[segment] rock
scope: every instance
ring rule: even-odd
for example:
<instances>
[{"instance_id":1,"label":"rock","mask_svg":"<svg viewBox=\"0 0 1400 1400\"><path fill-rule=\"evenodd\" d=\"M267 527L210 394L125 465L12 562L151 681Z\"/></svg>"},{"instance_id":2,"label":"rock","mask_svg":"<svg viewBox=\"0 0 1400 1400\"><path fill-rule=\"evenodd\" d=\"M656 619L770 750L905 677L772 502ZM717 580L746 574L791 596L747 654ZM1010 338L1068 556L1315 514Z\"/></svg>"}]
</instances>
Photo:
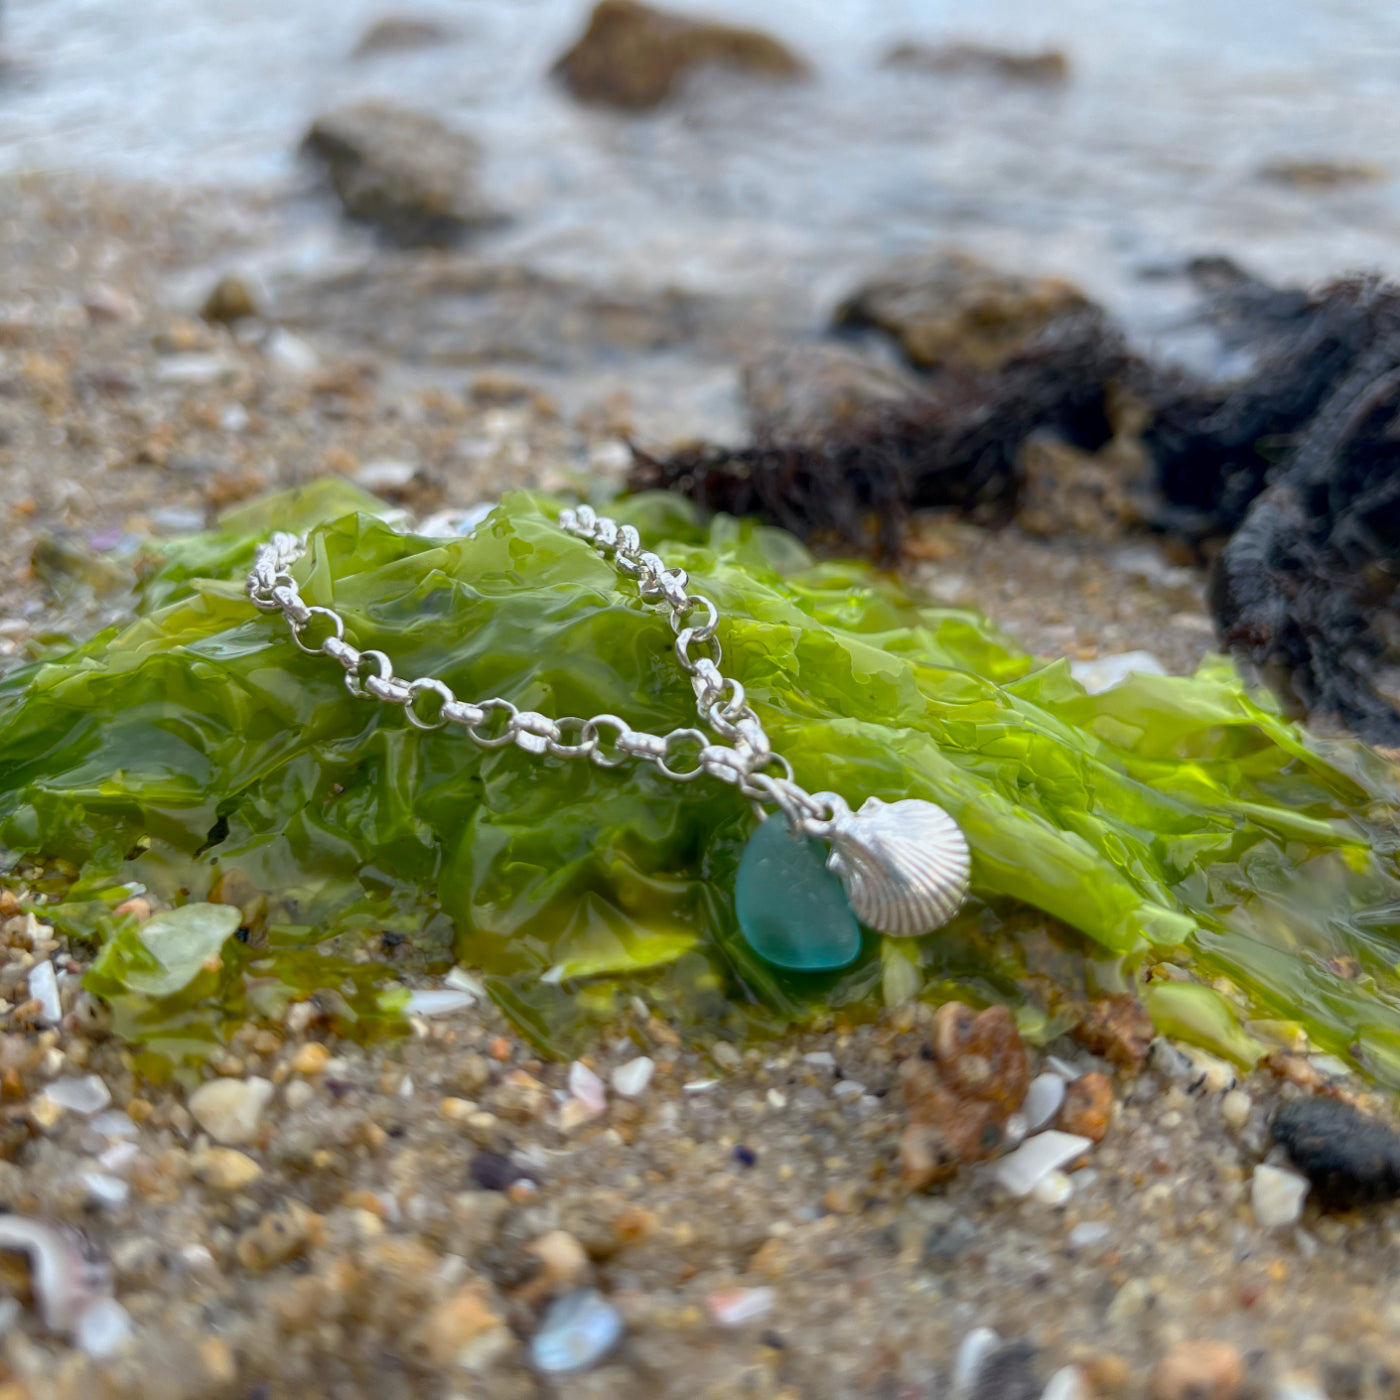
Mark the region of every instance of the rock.
<instances>
[{"instance_id":1,"label":"rock","mask_svg":"<svg viewBox=\"0 0 1400 1400\"><path fill-rule=\"evenodd\" d=\"M313 1077L323 1072L331 1057L329 1049L321 1042L309 1041L299 1047L292 1057L290 1067L294 1073L309 1077Z\"/></svg>"},{"instance_id":2,"label":"rock","mask_svg":"<svg viewBox=\"0 0 1400 1400\"><path fill-rule=\"evenodd\" d=\"M1003 272L957 250L898 259L839 305L834 322L839 327L871 327L892 335L912 363L922 368L993 374L1052 328L1065 320L1097 328L1104 324L1104 313L1067 280Z\"/></svg>"},{"instance_id":3,"label":"rock","mask_svg":"<svg viewBox=\"0 0 1400 1400\"><path fill-rule=\"evenodd\" d=\"M481 1285L474 1283L463 1286L433 1307L418 1332L417 1340L432 1362L440 1366L454 1366L471 1371L483 1371L514 1345L514 1339Z\"/></svg>"},{"instance_id":4,"label":"rock","mask_svg":"<svg viewBox=\"0 0 1400 1400\"><path fill-rule=\"evenodd\" d=\"M1069 60L1063 51L1051 49L1027 53L967 43L932 46L906 41L891 49L884 59L882 66L939 74L956 74L967 73L1024 83L1057 84L1065 82L1069 76Z\"/></svg>"},{"instance_id":5,"label":"rock","mask_svg":"<svg viewBox=\"0 0 1400 1400\"><path fill-rule=\"evenodd\" d=\"M1233 1400L1243 1388L1245 1376L1244 1364L1238 1349L1229 1343L1214 1341L1185 1341L1175 1344L1157 1363L1150 1374L1149 1387L1150 1400Z\"/></svg>"},{"instance_id":6,"label":"rock","mask_svg":"<svg viewBox=\"0 0 1400 1400\"><path fill-rule=\"evenodd\" d=\"M1081 1367L1072 1365L1060 1369L1052 1375L1039 1400L1090 1400L1098 1394L1097 1387L1092 1387Z\"/></svg>"},{"instance_id":7,"label":"rock","mask_svg":"<svg viewBox=\"0 0 1400 1400\"><path fill-rule=\"evenodd\" d=\"M723 1290L710 1294L706 1301L710 1315L717 1325L729 1329L739 1328L767 1314L775 1307L776 1295L771 1287L763 1286L754 1288L736 1288Z\"/></svg>"},{"instance_id":8,"label":"rock","mask_svg":"<svg viewBox=\"0 0 1400 1400\"><path fill-rule=\"evenodd\" d=\"M1029 1083L1028 1060L1011 1012L998 1005L978 1013L956 1002L946 1004L936 1012L929 1057L906 1060L900 1074L909 1119L899 1146L904 1184L915 1191L951 1176L958 1165L992 1156L1004 1142L1007 1121L1023 1102Z\"/></svg>"},{"instance_id":9,"label":"rock","mask_svg":"<svg viewBox=\"0 0 1400 1400\"><path fill-rule=\"evenodd\" d=\"M290 377L304 379L315 373L320 364L320 355L308 341L279 326L267 338L261 347L269 365Z\"/></svg>"},{"instance_id":10,"label":"rock","mask_svg":"<svg viewBox=\"0 0 1400 1400\"><path fill-rule=\"evenodd\" d=\"M111 1094L104 1081L97 1074L78 1077L67 1077L59 1079L47 1086L39 1097L47 1100L64 1111L89 1116L99 1113L111 1104Z\"/></svg>"},{"instance_id":11,"label":"rock","mask_svg":"<svg viewBox=\"0 0 1400 1400\"><path fill-rule=\"evenodd\" d=\"M1065 1097L1065 1080L1055 1073L1042 1073L1031 1081L1022 1108L1027 1132L1035 1132L1049 1125L1059 1111Z\"/></svg>"},{"instance_id":12,"label":"rock","mask_svg":"<svg viewBox=\"0 0 1400 1400\"><path fill-rule=\"evenodd\" d=\"M1260 167L1258 174L1262 180L1310 193L1318 193L1376 182L1383 178L1383 171L1371 162L1318 159L1282 159L1266 163Z\"/></svg>"},{"instance_id":13,"label":"rock","mask_svg":"<svg viewBox=\"0 0 1400 1400\"><path fill-rule=\"evenodd\" d=\"M1232 1129L1240 1131L1247 1125L1253 1105L1253 1101L1248 1093L1239 1089L1231 1089L1224 1094L1220 1103L1221 1115Z\"/></svg>"},{"instance_id":14,"label":"rock","mask_svg":"<svg viewBox=\"0 0 1400 1400\"><path fill-rule=\"evenodd\" d=\"M1316 1097L1287 1102L1278 1110L1271 1125L1272 1139L1284 1148L1293 1164L1308 1177L1323 1206L1339 1210L1400 1197L1400 1137L1387 1125L1339 1100Z\"/></svg>"},{"instance_id":15,"label":"rock","mask_svg":"<svg viewBox=\"0 0 1400 1400\"><path fill-rule=\"evenodd\" d=\"M568 1076L569 1091L574 1101L578 1102L591 1118L606 1112L607 1104L606 1089L601 1079L586 1065L580 1061L572 1061Z\"/></svg>"},{"instance_id":16,"label":"rock","mask_svg":"<svg viewBox=\"0 0 1400 1400\"><path fill-rule=\"evenodd\" d=\"M1001 1344L1000 1336L991 1328L979 1327L966 1334L954 1354L949 1379L948 1394L949 1400L968 1400L987 1360Z\"/></svg>"},{"instance_id":17,"label":"rock","mask_svg":"<svg viewBox=\"0 0 1400 1400\"><path fill-rule=\"evenodd\" d=\"M1042 1388L1035 1369L1036 1349L1025 1341L1015 1341L999 1347L984 1359L969 1395L969 1400L1039 1400Z\"/></svg>"},{"instance_id":18,"label":"rock","mask_svg":"<svg viewBox=\"0 0 1400 1400\"><path fill-rule=\"evenodd\" d=\"M595 1289L581 1289L565 1295L551 1304L530 1344L531 1359L536 1368L547 1375L560 1375L586 1370L602 1361L621 1341L624 1329L622 1317Z\"/></svg>"},{"instance_id":19,"label":"rock","mask_svg":"<svg viewBox=\"0 0 1400 1400\"><path fill-rule=\"evenodd\" d=\"M218 1142L227 1145L243 1145L253 1141L260 1131L263 1114L274 1095L274 1085L267 1079L251 1076L244 1079L216 1079L203 1084L189 1096L188 1107L198 1124Z\"/></svg>"},{"instance_id":20,"label":"rock","mask_svg":"<svg viewBox=\"0 0 1400 1400\"><path fill-rule=\"evenodd\" d=\"M1058 1124L1065 1132L1082 1136L1095 1143L1101 1142L1106 1135L1112 1121L1115 1099L1112 1083L1105 1074L1096 1071L1079 1077L1068 1086L1064 1103L1059 1113Z\"/></svg>"},{"instance_id":21,"label":"rock","mask_svg":"<svg viewBox=\"0 0 1400 1400\"><path fill-rule=\"evenodd\" d=\"M368 490L378 493L400 492L408 488L420 471L417 462L388 458L381 458L361 465L355 472L355 479ZM442 990L455 992L456 997L472 995L463 989L446 988Z\"/></svg>"},{"instance_id":22,"label":"rock","mask_svg":"<svg viewBox=\"0 0 1400 1400\"><path fill-rule=\"evenodd\" d=\"M640 1056L617 1067L611 1073L611 1083L615 1092L625 1098L635 1098L640 1096L650 1084L655 1070L655 1062L650 1057Z\"/></svg>"},{"instance_id":23,"label":"rock","mask_svg":"<svg viewBox=\"0 0 1400 1400\"><path fill-rule=\"evenodd\" d=\"M577 1289L587 1282L590 1266L588 1255L576 1237L561 1228L549 1232L530 1244L528 1251L540 1260L542 1269L537 1281L539 1294L549 1294Z\"/></svg>"},{"instance_id":24,"label":"rock","mask_svg":"<svg viewBox=\"0 0 1400 1400\"><path fill-rule=\"evenodd\" d=\"M193 1163L196 1176L212 1189L224 1192L237 1192L243 1190L261 1177L263 1168L252 1158L236 1149L224 1147L210 1147L195 1156Z\"/></svg>"},{"instance_id":25,"label":"rock","mask_svg":"<svg viewBox=\"0 0 1400 1400\"><path fill-rule=\"evenodd\" d=\"M105 1359L121 1351L130 1339L134 1330L131 1318L124 1307L113 1298L104 1298L94 1303L83 1312L74 1331L74 1344L86 1355L95 1359Z\"/></svg>"},{"instance_id":26,"label":"rock","mask_svg":"<svg viewBox=\"0 0 1400 1400\"><path fill-rule=\"evenodd\" d=\"M1091 1140L1084 1136L1049 1130L1029 1138L1018 1148L997 1161L993 1173L996 1180L1012 1195L1022 1197L1029 1195L1043 1179L1084 1155L1093 1145Z\"/></svg>"},{"instance_id":27,"label":"rock","mask_svg":"<svg viewBox=\"0 0 1400 1400\"><path fill-rule=\"evenodd\" d=\"M363 33L351 53L353 59L362 59L384 53L436 46L450 42L457 37L456 31L432 18L406 15L390 15L375 21Z\"/></svg>"},{"instance_id":28,"label":"rock","mask_svg":"<svg viewBox=\"0 0 1400 1400\"><path fill-rule=\"evenodd\" d=\"M1251 1203L1256 1222L1265 1229L1283 1228L1295 1224L1301 1216L1304 1203L1310 1188L1309 1180L1297 1173L1264 1164L1255 1167L1251 1182Z\"/></svg>"},{"instance_id":29,"label":"rock","mask_svg":"<svg viewBox=\"0 0 1400 1400\"><path fill-rule=\"evenodd\" d=\"M45 958L37 962L28 975L27 986L29 996L38 1006L37 1022L41 1025L57 1026L62 1018L62 1009L57 982L57 976L52 962Z\"/></svg>"},{"instance_id":30,"label":"rock","mask_svg":"<svg viewBox=\"0 0 1400 1400\"><path fill-rule=\"evenodd\" d=\"M325 164L331 184L349 217L372 224L393 240L406 245L450 244L474 230L499 222L499 216L480 195L475 182L481 158L476 141L425 114L373 100L327 113L312 124L302 148Z\"/></svg>"},{"instance_id":31,"label":"rock","mask_svg":"<svg viewBox=\"0 0 1400 1400\"><path fill-rule=\"evenodd\" d=\"M791 79L805 75L807 66L780 42L756 30L730 26L657 9L633 0L599 0L582 37L556 62L553 71L579 100L630 110L652 109L668 97L685 74L699 67L718 66L768 78Z\"/></svg>"},{"instance_id":32,"label":"rock","mask_svg":"<svg viewBox=\"0 0 1400 1400\"><path fill-rule=\"evenodd\" d=\"M113 1210L119 1209L127 1203L130 1195L130 1186L128 1182L104 1172L88 1171L79 1174L89 1202L96 1207Z\"/></svg>"},{"instance_id":33,"label":"rock","mask_svg":"<svg viewBox=\"0 0 1400 1400\"><path fill-rule=\"evenodd\" d=\"M235 1251L239 1263L246 1269L259 1271L272 1268L300 1255L320 1237L322 1220L298 1202L292 1202L283 1209L270 1211L239 1237Z\"/></svg>"},{"instance_id":34,"label":"rock","mask_svg":"<svg viewBox=\"0 0 1400 1400\"><path fill-rule=\"evenodd\" d=\"M1079 1023L1072 1031L1074 1039L1089 1050L1124 1068L1135 1069L1145 1063L1155 1032L1151 1018L1139 1002L1129 994L1117 992L1096 1000L1086 1007Z\"/></svg>"},{"instance_id":35,"label":"rock","mask_svg":"<svg viewBox=\"0 0 1400 1400\"><path fill-rule=\"evenodd\" d=\"M231 324L241 320L255 318L260 314L257 299L250 284L243 278L234 274L224 274L215 284L207 296L201 308L200 314L207 322Z\"/></svg>"}]
</instances>

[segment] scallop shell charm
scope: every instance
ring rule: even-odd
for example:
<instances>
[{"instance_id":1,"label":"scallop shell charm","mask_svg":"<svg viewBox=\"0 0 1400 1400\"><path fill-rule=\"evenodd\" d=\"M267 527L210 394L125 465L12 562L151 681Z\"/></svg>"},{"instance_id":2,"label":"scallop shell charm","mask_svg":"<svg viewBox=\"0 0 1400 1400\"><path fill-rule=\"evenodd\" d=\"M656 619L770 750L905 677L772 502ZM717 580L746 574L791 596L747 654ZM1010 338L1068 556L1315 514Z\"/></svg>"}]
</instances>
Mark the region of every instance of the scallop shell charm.
<instances>
[{"instance_id":1,"label":"scallop shell charm","mask_svg":"<svg viewBox=\"0 0 1400 1400\"><path fill-rule=\"evenodd\" d=\"M905 937L929 933L947 922L964 902L970 879L970 853L963 833L951 816L936 804L920 799L904 799L889 803L872 796L854 813L841 797L824 792L818 796L830 802L835 815L828 821L807 823L806 831L831 843L827 866L841 878L856 917L869 928L889 935Z\"/></svg>"}]
</instances>

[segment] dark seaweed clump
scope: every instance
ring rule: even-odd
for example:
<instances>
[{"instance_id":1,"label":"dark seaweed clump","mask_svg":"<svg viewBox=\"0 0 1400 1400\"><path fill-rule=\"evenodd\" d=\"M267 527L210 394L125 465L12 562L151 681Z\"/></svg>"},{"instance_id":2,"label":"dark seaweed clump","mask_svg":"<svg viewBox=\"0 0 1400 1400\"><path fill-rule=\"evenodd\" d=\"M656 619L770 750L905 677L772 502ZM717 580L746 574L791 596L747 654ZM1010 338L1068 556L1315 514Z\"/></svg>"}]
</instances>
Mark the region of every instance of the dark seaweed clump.
<instances>
[{"instance_id":1,"label":"dark seaweed clump","mask_svg":"<svg viewBox=\"0 0 1400 1400\"><path fill-rule=\"evenodd\" d=\"M1203 298L1201 315L1240 372L1211 379L1132 354L1112 321L1081 298L1046 294L1040 284L948 259L909 268L859 291L838 313L838 327L897 344L908 367L904 394L859 396L839 414L806 409L799 419L754 405L754 439L738 451L695 446L661 459L638 452L633 485L681 491L709 509L764 516L807 538L833 539L887 559L899 553L911 510L952 506L990 524L1013 519L1026 497L1026 444L1046 435L1090 455L1123 429L1125 403L1137 417L1135 440L1145 471L1129 482L1140 527L1178 538L1215 560L1211 602L1223 644L1254 667L1295 710L1384 746L1400 746L1400 714L1385 689L1400 646L1400 287L1375 278L1348 278L1313 293L1270 287L1222 259L1201 259L1188 269Z\"/></svg>"}]
</instances>

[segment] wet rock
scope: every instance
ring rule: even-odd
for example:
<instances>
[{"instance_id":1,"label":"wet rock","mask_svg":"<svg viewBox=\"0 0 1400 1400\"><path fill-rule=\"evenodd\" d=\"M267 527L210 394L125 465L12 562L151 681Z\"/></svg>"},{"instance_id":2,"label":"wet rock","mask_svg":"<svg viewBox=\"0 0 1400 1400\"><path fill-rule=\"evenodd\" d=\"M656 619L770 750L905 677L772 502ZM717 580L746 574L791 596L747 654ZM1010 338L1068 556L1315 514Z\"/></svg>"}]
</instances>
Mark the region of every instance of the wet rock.
<instances>
[{"instance_id":1,"label":"wet rock","mask_svg":"<svg viewBox=\"0 0 1400 1400\"><path fill-rule=\"evenodd\" d=\"M958 43L936 46L905 41L891 49L882 62L885 67L906 69L943 75L972 74L1025 83L1058 84L1066 81L1070 73L1069 59L1063 51L1050 49L1034 52L1018 52L969 43Z\"/></svg>"},{"instance_id":2,"label":"wet rock","mask_svg":"<svg viewBox=\"0 0 1400 1400\"><path fill-rule=\"evenodd\" d=\"M1400 1197L1400 1138L1389 1126L1339 1100L1315 1097L1285 1103L1277 1112L1270 1128L1275 1142L1282 1146L1295 1166L1309 1179L1322 1205L1338 1210Z\"/></svg>"},{"instance_id":3,"label":"wet rock","mask_svg":"<svg viewBox=\"0 0 1400 1400\"><path fill-rule=\"evenodd\" d=\"M548 1375L561 1375L586 1370L602 1361L620 1343L624 1329L623 1320L617 1310L594 1289L580 1289L565 1295L551 1304L530 1344L531 1359L538 1370Z\"/></svg>"},{"instance_id":4,"label":"wet rock","mask_svg":"<svg viewBox=\"0 0 1400 1400\"><path fill-rule=\"evenodd\" d=\"M426 114L372 100L323 115L312 124L302 148L324 164L331 184L349 217L372 224L394 241L408 245L453 243L472 231L499 222L499 216L479 192L475 178L482 158L475 140Z\"/></svg>"},{"instance_id":5,"label":"wet rock","mask_svg":"<svg viewBox=\"0 0 1400 1400\"><path fill-rule=\"evenodd\" d=\"M188 1106L197 1123L218 1142L226 1145L241 1146L254 1140L259 1134L264 1113L274 1093L274 1086L269 1080L254 1076L243 1079L216 1079L203 1084L189 1096Z\"/></svg>"},{"instance_id":6,"label":"wet rock","mask_svg":"<svg viewBox=\"0 0 1400 1400\"><path fill-rule=\"evenodd\" d=\"M1144 1007L1128 993L1109 994L1089 1004L1071 1033L1076 1041L1092 1052L1123 1068L1136 1069L1145 1062L1155 1033L1152 1021Z\"/></svg>"},{"instance_id":7,"label":"wet rock","mask_svg":"<svg viewBox=\"0 0 1400 1400\"><path fill-rule=\"evenodd\" d=\"M205 299L199 314L208 322L227 324L257 317L260 313L257 298L250 284L243 278L234 274L224 274L215 284Z\"/></svg>"},{"instance_id":8,"label":"wet rock","mask_svg":"<svg viewBox=\"0 0 1400 1400\"><path fill-rule=\"evenodd\" d=\"M1104 314L1067 280L1050 277L1030 277L1001 271L958 251L942 251L898 260L864 285L839 306L834 318L837 327L874 328L892 336L912 363L926 369L995 373L1053 326L1074 323L1102 334Z\"/></svg>"},{"instance_id":9,"label":"wet rock","mask_svg":"<svg viewBox=\"0 0 1400 1400\"><path fill-rule=\"evenodd\" d=\"M1065 1132L1082 1136L1095 1143L1101 1142L1107 1134L1114 1112L1115 1098L1112 1083L1106 1075L1100 1072L1092 1072L1078 1078L1067 1087L1065 1101L1059 1112L1058 1124Z\"/></svg>"},{"instance_id":10,"label":"wet rock","mask_svg":"<svg viewBox=\"0 0 1400 1400\"><path fill-rule=\"evenodd\" d=\"M1233 1400L1243 1389L1245 1377L1244 1363L1238 1349L1229 1343L1213 1341L1183 1341L1174 1346L1155 1364L1149 1379L1149 1400Z\"/></svg>"},{"instance_id":11,"label":"wet rock","mask_svg":"<svg viewBox=\"0 0 1400 1400\"><path fill-rule=\"evenodd\" d=\"M999 1005L977 1013L959 1003L948 1003L937 1012L927 1056L906 1061L900 1072L908 1119L899 1147L904 1185L916 1191L952 1175L960 1164L992 1157L1005 1141L1007 1120L1021 1106L1030 1080L1026 1052L1010 1012Z\"/></svg>"},{"instance_id":12,"label":"wet rock","mask_svg":"<svg viewBox=\"0 0 1400 1400\"><path fill-rule=\"evenodd\" d=\"M352 51L351 57L357 59L372 57L384 53L438 46L452 41L457 31L429 17L406 15L389 15L371 23L363 33Z\"/></svg>"},{"instance_id":13,"label":"wet rock","mask_svg":"<svg viewBox=\"0 0 1400 1400\"><path fill-rule=\"evenodd\" d=\"M599 0L584 34L557 62L553 71L579 100L635 111L654 107L669 97L684 74L700 67L722 67L772 79L792 79L805 74L806 65L782 43L754 29L739 28L650 7L635 0Z\"/></svg>"},{"instance_id":14,"label":"wet rock","mask_svg":"<svg viewBox=\"0 0 1400 1400\"><path fill-rule=\"evenodd\" d=\"M1305 192L1316 193L1376 182L1383 178L1383 172L1370 162L1321 159L1280 159L1260 166L1259 177L1268 182L1287 186Z\"/></svg>"}]
</instances>

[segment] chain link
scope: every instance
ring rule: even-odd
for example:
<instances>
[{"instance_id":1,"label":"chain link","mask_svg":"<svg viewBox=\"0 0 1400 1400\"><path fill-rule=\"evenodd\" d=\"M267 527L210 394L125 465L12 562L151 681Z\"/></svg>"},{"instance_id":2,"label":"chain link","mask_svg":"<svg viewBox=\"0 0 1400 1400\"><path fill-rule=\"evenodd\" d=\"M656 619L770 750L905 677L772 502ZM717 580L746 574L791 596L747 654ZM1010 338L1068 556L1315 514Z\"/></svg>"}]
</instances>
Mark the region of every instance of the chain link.
<instances>
[{"instance_id":1,"label":"chain link","mask_svg":"<svg viewBox=\"0 0 1400 1400\"><path fill-rule=\"evenodd\" d=\"M830 803L795 784L790 763L776 753L739 680L722 675L718 607L703 594L688 592L689 576L643 548L638 532L582 506L561 512L558 526L567 533L590 544L624 576L636 580L641 599L658 604L669 616L677 662L691 680L699 718L722 742L713 742L701 728L679 728L660 736L636 730L615 714L553 719L497 697L472 703L459 700L447 683L435 677L399 678L387 653L358 649L345 638L345 621L332 607L306 604L290 571L305 552L305 539L280 531L257 548L247 582L248 599L260 610L280 612L289 625L294 643L306 654L325 655L341 665L350 694L404 707L406 721L421 731L456 725L483 750L514 745L531 754L586 759L603 768L617 767L631 760L651 763L665 778L688 783L706 774L739 789L762 818L764 806L776 806L795 828L830 817Z\"/></svg>"}]
</instances>

